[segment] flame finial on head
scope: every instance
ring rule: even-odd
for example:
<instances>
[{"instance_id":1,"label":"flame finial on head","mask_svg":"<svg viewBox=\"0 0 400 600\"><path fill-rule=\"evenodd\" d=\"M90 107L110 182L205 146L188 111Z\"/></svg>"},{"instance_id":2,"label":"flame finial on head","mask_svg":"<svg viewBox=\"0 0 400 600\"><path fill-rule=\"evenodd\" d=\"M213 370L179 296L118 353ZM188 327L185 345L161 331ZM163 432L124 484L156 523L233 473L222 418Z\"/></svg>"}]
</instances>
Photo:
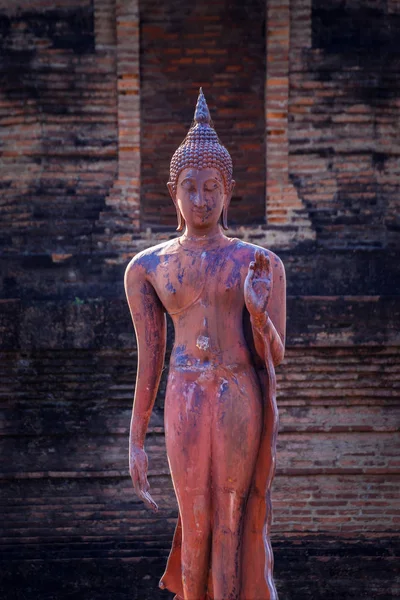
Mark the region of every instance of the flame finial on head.
<instances>
[{"instance_id":1,"label":"flame finial on head","mask_svg":"<svg viewBox=\"0 0 400 600\"><path fill-rule=\"evenodd\" d=\"M209 111L206 100L203 93L202 89L200 86L199 94L197 102L195 111L194 118L195 123L206 123L210 125L211 119Z\"/></svg>"},{"instance_id":2,"label":"flame finial on head","mask_svg":"<svg viewBox=\"0 0 400 600\"><path fill-rule=\"evenodd\" d=\"M176 191L179 174L183 169L190 167L199 169L206 168L217 168L223 177L224 182L225 192L229 191L232 178L232 161L228 151L220 142L217 134L212 124L209 110L201 87L200 89L194 116L194 121L181 145L176 150L172 158L170 166L170 181L175 191Z\"/></svg>"}]
</instances>

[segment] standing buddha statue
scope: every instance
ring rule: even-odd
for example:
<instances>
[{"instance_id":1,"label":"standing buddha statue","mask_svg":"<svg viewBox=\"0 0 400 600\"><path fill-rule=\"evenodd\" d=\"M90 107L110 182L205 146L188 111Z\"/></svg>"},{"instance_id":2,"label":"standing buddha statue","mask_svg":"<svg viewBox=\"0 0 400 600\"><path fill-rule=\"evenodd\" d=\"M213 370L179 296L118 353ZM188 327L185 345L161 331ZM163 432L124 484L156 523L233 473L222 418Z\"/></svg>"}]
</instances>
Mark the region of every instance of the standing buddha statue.
<instances>
[{"instance_id":1,"label":"standing buddha statue","mask_svg":"<svg viewBox=\"0 0 400 600\"><path fill-rule=\"evenodd\" d=\"M170 556L159 586L174 592L178 600L277 600L277 594L273 579L273 555L269 538L271 519L271 483L274 476L278 420L275 369L284 357L286 310L285 272L281 260L270 250L226 236L228 207L234 187L231 158L215 132L204 96L200 89L193 125L172 158L168 188L177 211L179 236L136 254L126 269L125 288L138 343L138 367L129 443L130 472L136 493L153 511L158 508L150 493L147 477L148 460L144 448L145 436L163 368L166 342L166 312L172 317L175 334L165 398L165 435L168 460L179 509L179 516Z\"/></svg>"}]
</instances>

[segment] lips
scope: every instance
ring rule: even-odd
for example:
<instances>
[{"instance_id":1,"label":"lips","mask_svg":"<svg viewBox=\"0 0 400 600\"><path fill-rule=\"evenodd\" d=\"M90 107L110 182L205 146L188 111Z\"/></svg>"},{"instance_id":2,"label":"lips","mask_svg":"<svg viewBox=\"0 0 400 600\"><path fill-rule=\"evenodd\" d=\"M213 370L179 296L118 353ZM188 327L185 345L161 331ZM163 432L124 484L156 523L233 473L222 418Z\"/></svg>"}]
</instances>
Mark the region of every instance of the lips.
<instances>
[{"instance_id":1,"label":"lips","mask_svg":"<svg viewBox=\"0 0 400 600\"><path fill-rule=\"evenodd\" d=\"M193 214L200 216L204 216L208 214L209 210L208 212L207 207L202 208L204 209L193 209Z\"/></svg>"}]
</instances>

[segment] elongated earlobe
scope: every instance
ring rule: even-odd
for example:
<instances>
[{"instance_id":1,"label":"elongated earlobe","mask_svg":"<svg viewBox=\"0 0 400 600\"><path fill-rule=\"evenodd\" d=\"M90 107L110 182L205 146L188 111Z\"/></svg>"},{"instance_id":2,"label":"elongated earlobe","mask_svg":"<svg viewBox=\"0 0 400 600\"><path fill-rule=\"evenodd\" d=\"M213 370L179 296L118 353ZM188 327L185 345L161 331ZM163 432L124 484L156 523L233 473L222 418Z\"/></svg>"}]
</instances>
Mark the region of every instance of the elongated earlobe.
<instances>
[{"instance_id":1,"label":"elongated earlobe","mask_svg":"<svg viewBox=\"0 0 400 600\"><path fill-rule=\"evenodd\" d=\"M223 206L223 209L221 217L221 224L224 230L228 230L227 214L231 199L232 195L235 185L235 181L231 180L229 189L229 193L228 193Z\"/></svg>"},{"instance_id":2,"label":"elongated earlobe","mask_svg":"<svg viewBox=\"0 0 400 600\"><path fill-rule=\"evenodd\" d=\"M172 183L171 181L167 183L167 187L169 191L171 197L174 203L177 215L178 227L177 225L176 231L183 231L183 230L185 226L185 221L182 215L176 200L176 196L175 189L173 182Z\"/></svg>"},{"instance_id":3,"label":"elongated earlobe","mask_svg":"<svg viewBox=\"0 0 400 600\"><path fill-rule=\"evenodd\" d=\"M224 205L223 207L222 216L222 223L221 223L224 230L228 230L227 215L227 210L228 210L227 206Z\"/></svg>"},{"instance_id":4,"label":"elongated earlobe","mask_svg":"<svg viewBox=\"0 0 400 600\"><path fill-rule=\"evenodd\" d=\"M178 206L176 206L177 218L178 222L178 226L176 230L177 231L183 231L185 225L185 221Z\"/></svg>"}]
</instances>

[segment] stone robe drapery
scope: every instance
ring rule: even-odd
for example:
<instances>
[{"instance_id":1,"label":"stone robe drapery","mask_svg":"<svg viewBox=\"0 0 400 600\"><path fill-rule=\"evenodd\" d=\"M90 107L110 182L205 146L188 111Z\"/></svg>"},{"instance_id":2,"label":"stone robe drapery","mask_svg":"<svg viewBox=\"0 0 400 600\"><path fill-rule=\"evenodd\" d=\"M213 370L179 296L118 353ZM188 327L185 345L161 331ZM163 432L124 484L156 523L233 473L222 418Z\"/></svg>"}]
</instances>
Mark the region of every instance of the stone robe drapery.
<instances>
[{"instance_id":1,"label":"stone robe drapery","mask_svg":"<svg viewBox=\"0 0 400 600\"><path fill-rule=\"evenodd\" d=\"M272 515L271 510L271 484L275 472L276 454L276 443L278 424L278 413L276 401L276 377L269 347L266 347L266 368L257 370L262 391L263 403L263 427L258 455L247 502L242 535L241 564L241 600L277 600L277 595L273 579L273 556L269 536ZM176 594L178 599L184 599L182 580L181 554L182 540L182 524L179 516L165 572L160 581L160 587ZM208 600L214 600L212 585L212 574L210 566L207 595Z\"/></svg>"}]
</instances>

